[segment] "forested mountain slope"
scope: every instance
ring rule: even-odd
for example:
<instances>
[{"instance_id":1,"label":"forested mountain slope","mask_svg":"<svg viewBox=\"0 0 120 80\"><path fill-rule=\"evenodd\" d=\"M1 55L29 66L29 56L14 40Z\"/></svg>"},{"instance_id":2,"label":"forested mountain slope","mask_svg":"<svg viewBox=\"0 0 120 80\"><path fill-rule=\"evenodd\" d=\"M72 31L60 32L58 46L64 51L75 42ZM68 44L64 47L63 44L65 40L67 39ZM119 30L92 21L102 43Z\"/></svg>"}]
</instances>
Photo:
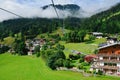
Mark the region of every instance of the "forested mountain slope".
<instances>
[{"instance_id":1,"label":"forested mountain slope","mask_svg":"<svg viewBox=\"0 0 120 80\"><path fill-rule=\"evenodd\" d=\"M110 9L106 11L99 13L89 18L73 18L69 17L64 19L65 20L59 19L57 19L53 18L55 19L39 18L29 18L15 19L4 21L0 23L0 38L2 38L18 33L22 32L23 33L26 35L34 35L34 37L39 34L44 33L50 33L55 30L59 27L63 27L63 22L64 20L64 25L66 29L77 30L84 30L82 29L89 31L99 31L107 33L119 33L120 29L120 3Z\"/></svg>"}]
</instances>

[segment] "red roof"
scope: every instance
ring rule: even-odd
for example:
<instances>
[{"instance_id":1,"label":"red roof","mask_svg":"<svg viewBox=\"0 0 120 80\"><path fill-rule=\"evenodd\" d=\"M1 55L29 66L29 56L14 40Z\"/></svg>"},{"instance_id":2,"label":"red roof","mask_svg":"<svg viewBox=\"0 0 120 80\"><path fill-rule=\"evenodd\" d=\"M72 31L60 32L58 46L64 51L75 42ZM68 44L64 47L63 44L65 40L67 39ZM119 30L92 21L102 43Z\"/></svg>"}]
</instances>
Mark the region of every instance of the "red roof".
<instances>
[{"instance_id":1,"label":"red roof","mask_svg":"<svg viewBox=\"0 0 120 80\"><path fill-rule=\"evenodd\" d=\"M99 57L96 56L98 55L92 54L90 55L86 55L84 59L86 60L84 61L90 62L94 59Z\"/></svg>"}]
</instances>

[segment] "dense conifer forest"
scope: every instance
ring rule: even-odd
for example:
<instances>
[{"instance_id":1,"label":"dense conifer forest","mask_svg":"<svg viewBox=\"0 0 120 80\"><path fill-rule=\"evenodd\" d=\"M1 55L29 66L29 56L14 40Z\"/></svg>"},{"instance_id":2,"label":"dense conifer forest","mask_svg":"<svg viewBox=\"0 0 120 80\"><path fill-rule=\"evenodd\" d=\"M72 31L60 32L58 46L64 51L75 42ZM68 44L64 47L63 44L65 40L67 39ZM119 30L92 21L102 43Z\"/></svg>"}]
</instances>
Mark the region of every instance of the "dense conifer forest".
<instances>
[{"instance_id":1,"label":"dense conifer forest","mask_svg":"<svg viewBox=\"0 0 120 80\"><path fill-rule=\"evenodd\" d=\"M117 5L108 10L97 14L89 18L82 18L84 19L78 18L73 18L69 17L64 19L65 20L61 19L57 19L53 18L55 19L41 18L29 18L13 19L1 22L0 25L0 38L1 40L6 37L9 36L14 36L14 34L20 33L20 32L27 36L31 36L34 37L38 35L38 34L45 33L50 33L55 30L59 27L63 27L63 23L64 21L64 25L66 29L73 30L77 30L77 31L81 30L85 30L89 32L95 31L95 32L99 31L97 32L110 33L119 33L120 29L120 4Z\"/></svg>"}]
</instances>

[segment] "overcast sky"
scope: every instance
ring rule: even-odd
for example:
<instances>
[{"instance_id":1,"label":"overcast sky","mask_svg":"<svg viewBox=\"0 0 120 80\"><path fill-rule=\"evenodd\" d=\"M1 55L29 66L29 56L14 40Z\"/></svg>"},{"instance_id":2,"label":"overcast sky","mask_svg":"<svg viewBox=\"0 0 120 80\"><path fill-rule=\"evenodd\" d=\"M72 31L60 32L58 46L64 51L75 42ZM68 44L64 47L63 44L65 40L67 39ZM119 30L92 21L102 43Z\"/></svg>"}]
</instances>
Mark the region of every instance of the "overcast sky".
<instances>
[{"instance_id":1,"label":"overcast sky","mask_svg":"<svg viewBox=\"0 0 120 80\"><path fill-rule=\"evenodd\" d=\"M45 5L51 4L51 0L0 0L0 8L4 8L5 9L13 12L22 16L27 17L39 17L47 15L52 16L56 14L53 14L55 13L45 14L46 12L44 12L39 8ZM100 9L105 9L105 8L107 9L114 5L118 3L120 3L120 0L54 0L55 4L75 4L79 5L82 9L88 12L94 12ZM0 21L6 20L8 19L15 18L17 17L13 15L8 13L1 10L0 11ZM50 11L46 11L48 12Z\"/></svg>"}]
</instances>

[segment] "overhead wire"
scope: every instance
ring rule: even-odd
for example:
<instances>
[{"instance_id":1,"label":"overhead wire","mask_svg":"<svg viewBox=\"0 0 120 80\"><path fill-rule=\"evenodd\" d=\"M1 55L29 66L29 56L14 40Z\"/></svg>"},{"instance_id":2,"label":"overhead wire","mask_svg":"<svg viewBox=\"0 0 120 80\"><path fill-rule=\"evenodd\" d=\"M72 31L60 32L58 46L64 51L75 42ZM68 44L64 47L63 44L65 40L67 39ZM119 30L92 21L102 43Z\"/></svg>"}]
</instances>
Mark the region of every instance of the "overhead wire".
<instances>
[{"instance_id":1,"label":"overhead wire","mask_svg":"<svg viewBox=\"0 0 120 80\"><path fill-rule=\"evenodd\" d=\"M13 12L5 9L4 8L0 8L0 9L4 11L12 14L21 18L25 18L24 17ZM52 0L51 1L53 6L56 14L59 19L59 16L56 8L55 7L54 1Z\"/></svg>"},{"instance_id":2,"label":"overhead wire","mask_svg":"<svg viewBox=\"0 0 120 80\"><path fill-rule=\"evenodd\" d=\"M54 0L51 0L53 6L55 11L58 18L59 19L60 18L56 8L55 5ZM63 20L63 24L62 31L64 35L65 33L64 28L65 24L64 23L64 18ZM64 7L63 5L63 9L64 11Z\"/></svg>"},{"instance_id":3,"label":"overhead wire","mask_svg":"<svg viewBox=\"0 0 120 80\"><path fill-rule=\"evenodd\" d=\"M53 6L55 11L58 18L59 19L60 18L56 8L54 2L54 0L51 0Z\"/></svg>"},{"instance_id":4,"label":"overhead wire","mask_svg":"<svg viewBox=\"0 0 120 80\"><path fill-rule=\"evenodd\" d=\"M0 9L4 11L12 14L21 18L25 18L24 17L15 13L5 9L4 8L0 8Z\"/></svg>"}]
</instances>

